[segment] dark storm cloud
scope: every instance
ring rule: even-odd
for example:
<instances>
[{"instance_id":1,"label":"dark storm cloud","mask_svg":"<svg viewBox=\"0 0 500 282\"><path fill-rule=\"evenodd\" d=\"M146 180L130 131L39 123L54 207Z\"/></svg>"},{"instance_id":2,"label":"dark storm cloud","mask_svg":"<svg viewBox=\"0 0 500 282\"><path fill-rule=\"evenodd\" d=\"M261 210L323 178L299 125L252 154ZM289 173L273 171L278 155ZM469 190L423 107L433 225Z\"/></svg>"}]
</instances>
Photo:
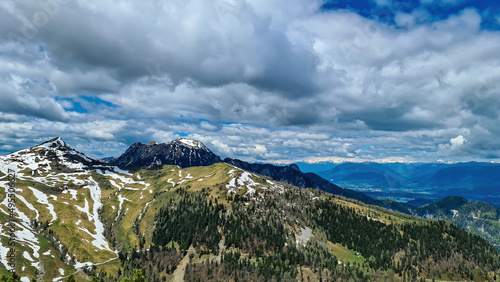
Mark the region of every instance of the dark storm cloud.
<instances>
[{"instance_id":1,"label":"dark storm cloud","mask_svg":"<svg viewBox=\"0 0 500 282\"><path fill-rule=\"evenodd\" d=\"M215 87L233 83L247 83L256 87L288 95L302 96L312 94L318 90L316 83L316 69L318 60L309 43L292 44L285 32L267 14L259 14L252 5L236 4L232 8L237 15L229 14L216 5L205 1L193 1L189 3L174 1L144 1L139 8L131 3L118 3L104 0L99 7L71 1L59 5L53 17L49 17L43 26L37 28L36 15L44 11L34 1L21 1L11 5L11 14L4 19L3 32L30 36L30 42L42 43L50 54L55 67L64 72L80 71L86 73L105 71L110 80L119 80L123 86L147 75L168 75L176 84L188 80L195 80L199 85ZM113 92L118 89L104 88L97 90ZM160 68L162 73L153 73Z\"/></svg>"}]
</instances>

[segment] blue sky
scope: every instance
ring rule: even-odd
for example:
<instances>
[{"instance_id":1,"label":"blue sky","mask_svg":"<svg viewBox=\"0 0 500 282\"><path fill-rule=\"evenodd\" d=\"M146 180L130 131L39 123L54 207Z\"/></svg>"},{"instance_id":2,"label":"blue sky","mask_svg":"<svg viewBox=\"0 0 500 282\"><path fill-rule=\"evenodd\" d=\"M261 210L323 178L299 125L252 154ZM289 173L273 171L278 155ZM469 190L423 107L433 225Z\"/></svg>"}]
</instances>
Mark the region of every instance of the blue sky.
<instances>
[{"instance_id":1,"label":"blue sky","mask_svg":"<svg viewBox=\"0 0 500 282\"><path fill-rule=\"evenodd\" d=\"M31 1L4 1L0 5L0 155L34 145L55 136L61 136L72 146L93 157L118 156L133 142L166 142L179 137L199 139L220 156L263 162L328 161L497 161L500 156L500 69L500 4L491 1L447 0L396 1L390 0L339 1L299 0L192 0L104 1L94 4L49 0L38 3Z\"/></svg>"},{"instance_id":2,"label":"blue sky","mask_svg":"<svg viewBox=\"0 0 500 282\"><path fill-rule=\"evenodd\" d=\"M325 1L321 8L324 10L348 9L368 18L374 18L379 17L382 15L387 15L386 20L393 22L389 15L394 15L399 12L410 13L415 10L421 9L425 9L437 19L444 19L456 13L465 8L472 7L476 9L481 13L485 13L485 12L494 14L499 12L499 6L496 1L476 0L426 0L428 1L414 0L397 1L389 0L332 0L328 1Z\"/></svg>"}]
</instances>

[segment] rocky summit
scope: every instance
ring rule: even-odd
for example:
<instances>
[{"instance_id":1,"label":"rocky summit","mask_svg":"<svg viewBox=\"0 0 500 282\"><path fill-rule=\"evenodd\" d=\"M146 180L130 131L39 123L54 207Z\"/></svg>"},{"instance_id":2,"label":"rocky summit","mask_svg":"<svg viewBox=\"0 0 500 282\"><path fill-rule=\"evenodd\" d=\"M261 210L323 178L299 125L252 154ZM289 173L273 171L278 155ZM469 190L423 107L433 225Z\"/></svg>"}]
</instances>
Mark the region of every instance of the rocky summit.
<instances>
[{"instance_id":1,"label":"rocky summit","mask_svg":"<svg viewBox=\"0 0 500 282\"><path fill-rule=\"evenodd\" d=\"M176 165L182 168L197 166L207 166L221 161L221 159L207 148L204 144L199 141L185 138L180 138L167 143L162 143L152 142L145 144L138 142L132 145L117 159L112 163L120 167L149 167L161 165Z\"/></svg>"}]
</instances>

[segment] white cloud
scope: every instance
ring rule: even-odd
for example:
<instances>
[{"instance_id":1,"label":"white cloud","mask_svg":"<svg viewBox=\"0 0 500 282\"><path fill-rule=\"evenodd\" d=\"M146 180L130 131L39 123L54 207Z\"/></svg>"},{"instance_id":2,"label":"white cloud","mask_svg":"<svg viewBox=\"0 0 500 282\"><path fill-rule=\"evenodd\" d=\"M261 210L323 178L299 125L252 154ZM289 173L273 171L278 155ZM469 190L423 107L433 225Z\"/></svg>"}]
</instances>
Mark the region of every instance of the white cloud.
<instances>
[{"instance_id":1,"label":"white cloud","mask_svg":"<svg viewBox=\"0 0 500 282\"><path fill-rule=\"evenodd\" d=\"M3 145L1 146L0 147L2 150L12 150L14 147L11 145Z\"/></svg>"},{"instance_id":2,"label":"white cloud","mask_svg":"<svg viewBox=\"0 0 500 282\"><path fill-rule=\"evenodd\" d=\"M219 154L224 156L228 156L232 155L232 151L230 147L227 145L223 143L218 140L214 140L210 142L214 151L215 152Z\"/></svg>"},{"instance_id":3,"label":"white cloud","mask_svg":"<svg viewBox=\"0 0 500 282\"><path fill-rule=\"evenodd\" d=\"M147 128L146 130L147 136L151 136L150 139L143 140L144 142L148 141L147 144L150 141L155 141L159 143L166 143L176 139L176 136L174 136L173 132L159 130L152 128Z\"/></svg>"},{"instance_id":4,"label":"white cloud","mask_svg":"<svg viewBox=\"0 0 500 282\"><path fill-rule=\"evenodd\" d=\"M103 130L92 130L88 132L88 136L91 137L99 139L111 140L115 138L111 133L102 131Z\"/></svg>"},{"instance_id":5,"label":"white cloud","mask_svg":"<svg viewBox=\"0 0 500 282\"><path fill-rule=\"evenodd\" d=\"M115 154L136 141L169 142L183 132L200 139L223 156L253 159L340 158L376 159L414 157L433 161L444 154L450 158L483 158L500 157L499 103L498 91L500 84L499 59L500 32L481 30L481 14L471 7L437 21L423 8L395 15L396 26L369 19L347 10L320 11L321 0L236 1L219 0L119 2L105 0L97 3L69 2L25 43L4 39L0 45L0 130L0 146L11 145L16 149L39 140L59 135L68 136L70 143L89 143L84 148L97 155L106 147ZM11 3L0 5L0 34L21 33L23 26L19 16L31 17L39 8L35 2L24 1L22 5ZM115 105L111 107L81 99L81 95L96 96ZM423 1L424 5L455 5L461 1ZM87 113L67 112L79 103ZM450 141L451 136L467 136L467 142L455 138ZM377 0L378 5L385 5L387 1ZM369 151L360 148L374 145Z\"/></svg>"},{"instance_id":6,"label":"white cloud","mask_svg":"<svg viewBox=\"0 0 500 282\"><path fill-rule=\"evenodd\" d=\"M450 139L451 149L457 149L463 146L464 144L467 140L461 135L458 136L454 138Z\"/></svg>"},{"instance_id":7,"label":"white cloud","mask_svg":"<svg viewBox=\"0 0 500 282\"><path fill-rule=\"evenodd\" d=\"M210 131L214 131L217 130L217 126L213 125L208 122L204 121L203 120L200 124L200 128Z\"/></svg>"},{"instance_id":8,"label":"white cloud","mask_svg":"<svg viewBox=\"0 0 500 282\"><path fill-rule=\"evenodd\" d=\"M265 155L267 152L267 148L263 145L256 145L254 149L254 153L259 156L261 157Z\"/></svg>"},{"instance_id":9,"label":"white cloud","mask_svg":"<svg viewBox=\"0 0 500 282\"><path fill-rule=\"evenodd\" d=\"M438 147L438 154L447 156L452 155L461 154L462 152L461 151L467 141L462 135L458 136L449 140L449 144L440 144Z\"/></svg>"}]
</instances>

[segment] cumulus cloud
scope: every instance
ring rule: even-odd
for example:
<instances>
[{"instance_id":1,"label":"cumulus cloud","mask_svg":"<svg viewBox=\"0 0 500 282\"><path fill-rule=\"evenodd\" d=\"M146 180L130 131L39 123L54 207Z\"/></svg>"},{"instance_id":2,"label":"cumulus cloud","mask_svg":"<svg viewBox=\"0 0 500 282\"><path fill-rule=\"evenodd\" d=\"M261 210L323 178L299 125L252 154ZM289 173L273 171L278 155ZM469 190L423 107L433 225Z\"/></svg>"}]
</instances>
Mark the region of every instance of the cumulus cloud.
<instances>
[{"instance_id":1,"label":"cumulus cloud","mask_svg":"<svg viewBox=\"0 0 500 282\"><path fill-rule=\"evenodd\" d=\"M127 121L97 121L95 122L88 123L81 125L85 131L87 136L93 138L107 140L112 140L116 138L113 134L118 132L127 125Z\"/></svg>"},{"instance_id":2,"label":"cumulus cloud","mask_svg":"<svg viewBox=\"0 0 500 282\"><path fill-rule=\"evenodd\" d=\"M451 149L456 149L462 147L467 140L461 135L458 136L454 138L450 139Z\"/></svg>"},{"instance_id":3,"label":"cumulus cloud","mask_svg":"<svg viewBox=\"0 0 500 282\"><path fill-rule=\"evenodd\" d=\"M462 149L467 141L462 135L458 136L449 140L449 144L440 144L438 153L441 155L448 155L459 154Z\"/></svg>"},{"instance_id":4,"label":"cumulus cloud","mask_svg":"<svg viewBox=\"0 0 500 282\"><path fill-rule=\"evenodd\" d=\"M227 144L225 144L218 140L213 140L209 145L211 144L214 151L220 155L225 156L231 156L233 151L231 149Z\"/></svg>"}]
</instances>

